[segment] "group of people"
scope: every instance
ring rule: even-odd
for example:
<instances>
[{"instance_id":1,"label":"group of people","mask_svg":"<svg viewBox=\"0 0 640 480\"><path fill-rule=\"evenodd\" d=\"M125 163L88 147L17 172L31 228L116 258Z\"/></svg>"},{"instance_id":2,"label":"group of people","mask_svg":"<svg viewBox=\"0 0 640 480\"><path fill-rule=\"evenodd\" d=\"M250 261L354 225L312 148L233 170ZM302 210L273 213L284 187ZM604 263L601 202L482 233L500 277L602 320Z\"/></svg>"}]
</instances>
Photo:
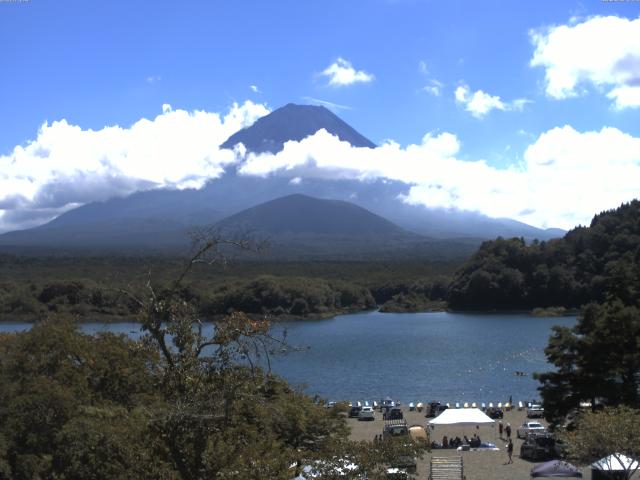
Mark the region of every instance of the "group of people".
<instances>
[{"instance_id":1,"label":"group of people","mask_svg":"<svg viewBox=\"0 0 640 480\"><path fill-rule=\"evenodd\" d=\"M510 425L508 422L504 428L501 420L498 425L499 434L501 439L503 439L503 432L506 436L508 442L506 447L508 458L507 464L513 463L512 457L514 448L513 443L511 437L512 430Z\"/></svg>"},{"instance_id":2,"label":"group of people","mask_svg":"<svg viewBox=\"0 0 640 480\"><path fill-rule=\"evenodd\" d=\"M498 426L499 433L500 439L503 439L503 433L506 434L506 438L508 441L511 437L512 429L509 422L504 427L502 421L499 421Z\"/></svg>"},{"instance_id":3,"label":"group of people","mask_svg":"<svg viewBox=\"0 0 640 480\"><path fill-rule=\"evenodd\" d=\"M480 437L475 432L473 436L470 440L465 434L462 439L458 435L454 438L450 439L445 435L442 440L441 448L445 449L452 448L457 448L463 445L468 445L472 448L480 448L482 443Z\"/></svg>"}]
</instances>

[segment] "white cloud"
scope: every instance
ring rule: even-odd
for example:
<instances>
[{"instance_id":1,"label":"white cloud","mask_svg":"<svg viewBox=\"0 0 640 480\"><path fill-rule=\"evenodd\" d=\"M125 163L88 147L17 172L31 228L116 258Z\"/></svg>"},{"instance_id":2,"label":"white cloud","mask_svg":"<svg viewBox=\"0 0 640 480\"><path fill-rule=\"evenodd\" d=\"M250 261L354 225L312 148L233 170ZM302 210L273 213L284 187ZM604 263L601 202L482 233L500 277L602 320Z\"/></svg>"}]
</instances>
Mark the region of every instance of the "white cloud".
<instances>
[{"instance_id":1,"label":"white cloud","mask_svg":"<svg viewBox=\"0 0 640 480\"><path fill-rule=\"evenodd\" d=\"M432 79L430 80L429 80L428 84L423 87L422 90L430 94L431 95L439 97L440 96L442 92L443 84L437 80L436 79Z\"/></svg>"},{"instance_id":2,"label":"white cloud","mask_svg":"<svg viewBox=\"0 0 640 480\"><path fill-rule=\"evenodd\" d=\"M494 109L503 110L507 109L506 105L502 102L499 96L493 96L486 93L481 90L478 90L472 93L467 85L463 85L456 88L454 95L457 102L463 105L467 111L477 118L481 118Z\"/></svg>"},{"instance_id":3,"label":"white cloud","mask_svg":"<svg viewBox=\"0 0 640 480\"><path fill-rule=\"evenodd\" d=\"M613 99L615 108L640 107L640 17L633 20L612 16L603 17L596 16L579 23L549 27L529 32L535 49L530 65L534 67L539 66L545 68L546 94L553 98L563 99L579 95L583 90L584 85L591 84L600 89L608 90L607 97Z\"/></svg>"},{"instance_id":4,"label":"white cloud","mask_svg":"<svg viewBox=\"0 0 640 480\"><path fill-rule=\"evenodd\" d=\"M523 161L501 169L490 166L484 160L464 161L459 158L461 144L452 133L426 134L421 143L403 148L391 141L375 149L355 148L322 130L300 142L287 142L283 151L277 154L249 155L239 171L244 174L265 176L284 175L294 179L308 177L361 179L384 178L408 183L405 202L433 207L455 208L480 212L495 217L509 217L542 227L570 227L588 223L594 214L640 196L640 140L614 128L604 128L600 131L578 132L569 125L544 132L526 149Z\"/></svg>"},{"instance_id":5,"label":"white cloud","mask_svg":"<svg viewBox=\"0 0 640 480\"><path fill-rule=\"evenodd\" d=\"M434 78L427 79L427 83L421 90L426 92L433 96L439 97L442 93L443 83ZM421 74L428 76L429 72L427 64L424 60L420 60L418 64L418 69Z\"/></svg>"},{"instance_id":6,"label":"white cloud","mask_svg":"<svg viewBox=\"0 0 640 480\"><path fill-rule=\"evenodd\" d=\"M508 110L521 111L527 103L531 103L531 101L526 99L517 99L509 103L502 101L499 96L493 96L481 90L472 92L468 85L461 85L456 88L454 94L455 100L465 108L472 115L477 118L482 118L493 110L497 110L508 111Z\"/></svg>"},{"instance_id":7,"label":"white cloud","mask_svg":"<svg viewBox=\"0 0 640 480\"><path fill-rule=\"evenodd\" d=\"M532 101L524 98L520 98L512 101L509 106L509 109L516 111L522 111L527 104L532 103L534 102Z\"/></svg>"},{"instance_id":8,"label":"white cloud","mask_svg":"<svg viewBox=\"0 0 640 480\"><path fill-rule=\"evenodd\" d=\"M621 109L629 107L640 107L640 86L623 86L614 88L606 96L614 100L614 107L617 109Z\"/></svg>"},{"instance_id":9,"label":"white cloud","mask_svg":"<svg viewBox=\"0 0 640 480\"><path fill-rule=\"evenodd\" d=\"M288 142L279 154L247 154L241 146L233 152L216 148L230 135L268 112L264 105L247 102L234 106L224 115L200 111L189 112L164 105L162 114L152 119L142 119L127 128L112 126L97 130L86 130L62 120L41 126L36 138L23 146L16 146L10 154L0 157L0 230L22 228L41 223L80 204L162 186L178 188L199 187L209 178L218 176L229 165L238 163L240 174L264 176L283 175L296 185L308 178L388 179L404 182L407 186L404 201L421 205L476 211L495 217L510 217L538 226L572 227L579 223L588 223L594 214L640 196L640 139L614 128L606 127L598 131L580 132L569 126L555 128L533 137L520 162L512 162L508 168L495 168L482 159L462 160L462 146L456 135L448 132L426 134L421 142L403 147L389 140L377 148L355 148L322 130L299 142ZM523 152L513 151L513 159Z\"/></svg>"},{"instance_id":10,"label":"white cloud","mask_svg":"<svg viewBox=\"0 0 640 480\"><path fill-rule=\"evenodd\" d=\"M355 70L350 62L342 58L339 58L323 71L321 75L328 77L330 86L346 86L358 83L368 83L374 80L374 75L361 70Z\"/></svg>"},{"instance_id":11,"label":"white cloud","mask_svg":"<svg viewBox=\"0 0 640 480\"><path fill-rule=\"evenodd\" d=\"M146 77L146 82L150 84L156 83L162 80L162 77L159 75L154 75Z\"/></svg>"},{"instance_id":12,"label":"white cloud","mask_svg":"<svg viewBox=\"0 0 640 480\"><path fill-rule=\"evenodd\" d=\"M257 93L262 93L258 86L254 85L250 85L249 87L252 92Z\"/></svg>"},{"instance_id":13,"label":"white cloud","mask_svg":"<svg viewBox=\"0 0 640 480\"><path fill-rule=\"evenodd\" d=\"M235 161L235 153L227 150L219 150L218 146L239 129L249 125L269 111L264 105L246 102L242 105L234 104L226 115L201 111L173 110L169 104L162 105L162 113L151 120L141 119L128 128L109 126L99 130L87 130L63 120L42 124L36 138L23 146L17 146L7 155L0 156L0 231L25 226L24 224L12 223L12 218L30 218L33 223L41 223L78 204L129 194L136 190L163 187L185 188L202 186L208 178L219 176L225 165Z\"/></svg>"}]
</instances>

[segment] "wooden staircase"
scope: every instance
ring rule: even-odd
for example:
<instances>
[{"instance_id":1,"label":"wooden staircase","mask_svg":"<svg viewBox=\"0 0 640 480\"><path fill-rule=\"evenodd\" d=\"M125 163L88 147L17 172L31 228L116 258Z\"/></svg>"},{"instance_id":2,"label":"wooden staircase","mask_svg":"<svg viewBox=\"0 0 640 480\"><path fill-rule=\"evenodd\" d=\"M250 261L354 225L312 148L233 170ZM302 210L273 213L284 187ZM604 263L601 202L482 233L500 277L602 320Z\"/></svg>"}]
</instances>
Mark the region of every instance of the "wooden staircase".
<instances>
[{"instance_id":1,"label":"wooden staircase","mask_svg":"<svg viewBox=\"0 0 640 480\"><path fill-rule=\"evenodd\" d=\"M462 457L458 456L454 457L432 457L430 464L429 480L465 480Z\"/></svg>"}]
</instances>

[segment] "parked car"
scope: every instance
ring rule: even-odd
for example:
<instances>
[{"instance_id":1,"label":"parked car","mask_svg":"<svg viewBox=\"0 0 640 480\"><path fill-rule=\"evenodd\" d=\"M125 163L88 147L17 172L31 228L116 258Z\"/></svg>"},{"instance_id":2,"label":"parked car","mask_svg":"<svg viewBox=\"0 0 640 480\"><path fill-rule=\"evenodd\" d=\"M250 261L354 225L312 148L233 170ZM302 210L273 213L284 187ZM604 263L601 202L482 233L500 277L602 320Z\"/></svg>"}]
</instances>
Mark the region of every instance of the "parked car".
<instances>
[{"instance_id":1,"label":"parked car","mask_svg":"<svg viewBox=\"0 0 640 480\"><path fill-rule=\"evenodd\" d=\"M391 468L391 467L387 469L386 474L386 480L407 480L409 479L409 475L406 470L398 468Z\"/></svg>"},{"instance_id":2,"label":"parked car","mask_svg":"<svg viewBox=\"0 0 640 480\"><path fill-rule=\"evenodd\" d=\"M527 418L543 418L544 416L544 409L541 405L535 404L534 404L527 408Z\"/></svg>"},{"instance_id":3,"label":"parked car","mask_svg":"<svg viewBox=\"0 0 640 480\"><path fill-rule=\"evenodd\" d=\"M409 436L409 430L405 419L400 420L393 420L385 421L382 434L383 438L390 437Z\"/></svg>"},{"instance_id":4,"label":"parked car","mask_svg":"<svg viewBox=\"0 0 640 480\"><path fill-rule=\"evenodd\" d=\"M310 479L323 478L327 476L330 478L342 478L350 475L350 478L362 478L361 476L355 477L351 476L358 472L360 467L353 462L353 460L347 457L339 458L335 458L331 460L318 460L308 465L302 466L302 473L301 477Z\"/></svg>"},{"instance_id":5,"label":"parked car","mask_svg":"<svg viewBox=\"0 0 640 480\"><path fill-rule=\"evenodd\" d=\"M394 459L390 464L391 468L396 468L404 470L409 473L415 473L417 470L417 459L411 456L407 455L401 455Z\"/></svg>"},{"instance_id":6,"label":"parked car","mask_svg":"<svg viewBox=\"0 0 640 480\"><path fill-rule=\"evenodd\" d=\"M386 420L394 420L403 419L403 413L401 409L397 407L393 407L387 411L383 414L383 419Z\"/></svg>"},{"instance_id":7,"label":"parked car","mask_svg":"<svg viewBox=\"0 0 640 480\"><path fill-rule=\"evenodd\" d=\"M433 417L437 416L436 412L438 408L438 407L442 405L440 402L437 402L433 401L435 402L430 402L426 405L425 412L425 416L428 417Z\"/></svg>"},{"instance_id":8,"label":"parked car","mask_svg":"<svg viewBox=\"0 0 640 480\"><path fill-rule=\"evenodd\" d=\"M358 416L358 420L373 420L375 419L374 412L373 408L370 406L363 406L360 411Z\"/></svg>"},{"instance_id":9,"label":"parked car","mask_svg":"<svg viewBox=\"0 0 640 480\"><path fill-rule=\"evenodd\" d=\"M563 457L564 455L565 445L549 433L531 433L527 435L525 441L521 446L520 453L521 458L533 461L544 461Z\"/></svg>"},{"instance_id":10,"label":"parked car","mask_svg":"<svg viewBox=\"0 0 640 480\"><path fill-rule=\"evenodd\" d=\"M504 415L504 413L502 409L497 407L488 407L486 410L486 415L493 419L502 419Z\"/></svg>"},{"instance_id":11,"label":"parked car","mask_svg":"<svg viewBox=\"0 0 640 480\"><path fill-rule=\"evenodd\" d=\"M527 434L532 433L539 433L546 432L546 428L542 424L538 422L524 422L521 427L518 428L516 433L518 438L526 438Z\"/></svg>"},{"instance_id":12,"label":"parked car","mask_svg":"<svg viewBox=\"0 0 640 480\"><path fill-rule=\"evenodd\" d=\"M395 406L396 406L394 401L389 397L380 400L380 407L381 409L386 408L391 408Z\"/></svg>"},{"instance_id":13,"label":"parked car","mask_svg":"<svg viewBox=\"0 0 640 480\"><path fill-rule=\"evenodd\" d=\"M352 406L349 411L348 413L348 417L351 418L358 418L361 410L364 407L358 406Z\"/></svg>"},{"instance_id":14,"label":"parked car","mask_svg":"<svg viewBox=\"0 0 640 480\"><path fill-rule=\"evenodd\" d=\"M428 405L426 417L436 417L439 415L448 408L450 408L446 405L442 404L438 402L432 402Z\"/></svg>"}]
</instances>

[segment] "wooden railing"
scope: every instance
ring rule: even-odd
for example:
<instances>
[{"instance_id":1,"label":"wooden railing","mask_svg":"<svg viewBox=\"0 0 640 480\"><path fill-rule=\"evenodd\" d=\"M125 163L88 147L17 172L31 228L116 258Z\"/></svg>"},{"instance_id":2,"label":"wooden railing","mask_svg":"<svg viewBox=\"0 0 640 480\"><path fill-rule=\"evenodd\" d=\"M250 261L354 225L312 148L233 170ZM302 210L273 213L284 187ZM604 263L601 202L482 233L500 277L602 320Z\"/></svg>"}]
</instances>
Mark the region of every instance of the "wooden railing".
<instances>
[{"instance_id":1,"label":"wooden railing","mask_svg":"<svg viewBox=\"0 0 640 480\"><path fill-rule=\"evenodd\" d=\"M463 460L462 457L432 457L430 464L429 480L465 480L463 464Z\"/></svg>"}]
</instances>

